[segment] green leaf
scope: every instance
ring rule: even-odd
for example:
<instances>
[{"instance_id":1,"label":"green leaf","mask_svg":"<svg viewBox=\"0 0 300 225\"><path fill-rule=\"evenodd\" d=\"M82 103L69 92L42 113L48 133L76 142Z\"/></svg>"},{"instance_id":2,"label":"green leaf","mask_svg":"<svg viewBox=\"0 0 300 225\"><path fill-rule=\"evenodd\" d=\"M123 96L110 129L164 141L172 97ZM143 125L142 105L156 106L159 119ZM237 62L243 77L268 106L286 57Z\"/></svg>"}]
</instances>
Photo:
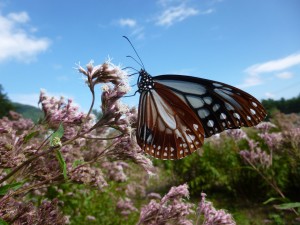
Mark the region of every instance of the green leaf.
<instances>
[{"instance_id":1,"label":"green leaf","mask_svg":"<svg viewBox=\"0 0 300 225\"><path fill-rule=\"evenodd\" d=\"M8 184L1 187L0 188L0 195L4 195L11 189L16 190L20 188L25 183L23 182L16 182L18 183Z\"/></svg>"},{"instance_id":2,"label":"green leaf","mask_svg":"<svg viewBox=\"0 0 300 225\"><path fill-rule=\"evenodd\" d=\"M50 146L56 146L61 144L60 142L60 138L62 137L64 133L64 129L62 125L63 124L60 124L58 129L51 135L50 140Z\"/></svg>"},{"instance_id":3,"label":"green leaf","mask_svg":"<svg viewBox=\"0 0 300 225\"><path fill-rule=\"evenodd\" d=\"M31 139L34 137L38 136L39 132L40 131L34 131L28 134L24 137L24 143L26 143Z\"/></svg>"},{"instance_id":4,"label":"green leaf","mask_svg":"<svg viewBox=\"0 0 300 225\"><path fill-rule=\"evenodd\" d=\"M286 203L278 205L275 206L275 208L284 210L286 209L299 208L300 206L300 202L295 202L291 203Z\"/></svg>"},{"instance_id":5,"label":"green leaf","mask_svg":"<svg viewBox=\"0 0 300 225\"><path fill-rule=\"evenodd\" d=\"M67 168L66 163L64 159L60 150L56 150L56 156L58 160L63 173L63 175L66 180L68 179L67 174Z\"/></svg>"},{"instance_id":6,"label":"green leaf","mask_svg":"<svg viewBox=\"0 0 300 225\"><path fill-rule=\"evenodd\" d=\"M8 225L8 223L2 219L0 217L0 225Z\"/></svg>"},{"instance_id":7,"label":"green leaf","mask_svg":"<svg viewBox=\"0 0 300 225\"><path fill-rule=\"evenodd\" d=\"M278 198L270 197L272 198L270 198L264 202L263 203L263 204L267 204L273 201L278 200Z\"/></svg>"},{"instance_id":8,"label":"green leaf","mask_svg":"<svg viewBox=\"0 0 300 225\"><path fill-rule=\"evenodd\" d=\"M82 160L75 160L72 165L73 168L75 168L80 165L84 163L84 161Z\"/></svg>"}]
</instances>

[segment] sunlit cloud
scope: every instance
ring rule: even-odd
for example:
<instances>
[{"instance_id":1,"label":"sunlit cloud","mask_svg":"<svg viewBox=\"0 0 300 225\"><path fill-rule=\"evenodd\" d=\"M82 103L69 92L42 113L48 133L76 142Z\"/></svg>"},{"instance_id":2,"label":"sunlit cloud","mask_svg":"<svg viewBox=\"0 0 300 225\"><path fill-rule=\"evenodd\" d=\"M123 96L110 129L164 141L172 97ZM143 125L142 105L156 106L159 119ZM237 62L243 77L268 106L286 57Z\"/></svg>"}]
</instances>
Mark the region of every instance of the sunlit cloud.
<instances>
[{"instance_id":1,"label":"sunlit cloud","mask_svg":"<svg viewBox=\"0 0 300 225\"><path fill-rule=\"evenodd\" d=\"M41 94L37 92L35 93L21 93L9 94L9 98L11 101L27 105L38 107L38 103L40 95ZM52 97L59 99L63 96L65 100L66 99L73 99L73 97L65 93L52 93L47 91L43 89L40 90L44 92L45 92L47 96ZM74 103L74 104L78 105L75 103Z\"/></svg>"},{"instance_id":2,"label":"sunlit cloud","mask_svg":"<svg viewBox=\"0 0 300 225\"><path fill-rule=\"evenodd\" d=\"M300 53L297 54L293 54L286 57L275 60L268 61L263 63L255 64L245 69L245 71L247 75L244 81L239 87L243 88L247 87L256 86L261 84L265 82L261 74L282 71L297 65L300 65ZM276 77L282 79L289 79L293 77L293 74L289 72L284 71L282 72L277 74Z\"/></svg>"},{"instance_id":3,"label":"sunlit cloud","mask_svg":"<svg viewBox=\"0 0 300 225\"><path fill-rule=\"evenodd\" d=\"M37 107L38 105L39 97L39 93L31 93L23 94L25 93L19 94L15 93L17 94L10 94L9 97L11 101L19 103L33 106Z\"/></svg>"},{"instance_id":4,"label":"sunlit cloud","mask_svg":"<svg viewBox=\"0 0 300 225\"><path fill-rule=\"evenodd\" d=\"M286 57L276 60L274 60L259 64L256 64L247 68L245 71L246 72L249 74L259 74L269 72L271 72L283 70L289 68L298 64L300 64L300 54L293 54Z\"/></svg>"},{"instance_id":5,"label":"sunlit cloud","mask_svg":"<svg viewBox=\"0 0 300 225\"><path fill-rule=\"evenodd\" d=\"M276 74L276 78L277 77L281 79L290 79L295 75L293 73L285 71L285 72L280 73Z\"/></svg>"},{"instance_id":6,"label":"sunlit cloud","mask_svg":"<svg viewBox=\"0 0 300 225\"><path fill-rule=\"evenodd\" d=\"M136 20L128 18L123 18L118 21L120 26L125 27L127 26L133 28L131 27L135 27L137 24Z\"/></svg>"},{"instance_id":7,"label":"sunlit cloud","mask_svg":"<svg viewBox=\"0 0 300 225\"><path fill-rule=\"evenodd\" d=\"M271 98L271 99L275 98L275 95L273 93L267 92L266 91L265 95L267 98Z\"/></svg>"},{"instance_id":8,"label":"sunlit cloud","mask_svg":"<svg viewBox=\"0 0 300 225\"><path fill-rule=\"evenodd\" d=\"M135 20L130 18L123 18L119 20L118 21L118 25L122 27L126 27L130 29L130 35L131 35L137 39L143 39L144 37L144 27L138 24L139 23Z\"/></svg>"},{"instance_id":9,"label":"sunlit cloud","mask_svg":"<svg viewBox=\"0 0 300 225\"><path fill-rule=\"evenodd\" d=\"M21 12L17 13L11 13L5 16L0 14L0 62L5 60L14 59L25 62L29 62L35 59L38 54L45 51L49 48L50 44L50 40L47 38L39 38L32 35L33 31L36 32L37 28L32 28L28 23L30 19L29 15L25 12Z\"/></svg>"},{"instance_id":10,"label":"sunlit cloud","mask_svg":"<svg viewBox=\"0 0 300 225\"><path fill-rule=\"evenodd\" d=\"M196 9L192 7L188 7L183 4L182 5L176 6L172 6L164 10L161 15L157 17L156 21L156 25L163 26L170 26L174 24L175 23L180 22L192 16L199 14L199 10Z\"/></svg>"}]
</instances>

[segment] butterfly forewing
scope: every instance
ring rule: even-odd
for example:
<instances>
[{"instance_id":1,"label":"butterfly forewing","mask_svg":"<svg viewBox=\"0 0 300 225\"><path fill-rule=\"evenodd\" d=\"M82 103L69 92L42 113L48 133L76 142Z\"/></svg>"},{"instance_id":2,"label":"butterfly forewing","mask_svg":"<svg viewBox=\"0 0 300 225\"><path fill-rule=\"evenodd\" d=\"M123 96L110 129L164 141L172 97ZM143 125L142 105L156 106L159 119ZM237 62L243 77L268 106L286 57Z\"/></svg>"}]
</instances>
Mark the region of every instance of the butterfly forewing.
<instances>
[{"instance_id":1,"label":"butterfly forewing","mask_svg":"<svg viewBox=\"0 0 300 225\"><path fill-rule=\"evenodd\" d=\"M167 88L177 97L187 105L191 109L201 122L205 132L205 137L208 137L214 134L219 133L226 129L240 128L242 126L250 127L256 125L264 119L266 115L266 113L263 107L259 101L249 94L237 88L220 82L187 76L171 75L163 75L154 77L154 81L165 86Z\"/></svg>"},{"instance_id":2,"label":"butterfly forewing","mask_svg":"<svg viewBox=\"0 0 300 225\"><path fill-rule=\"evenodd\" d=\"M155 82L153 88L147 91L142 92L140 97L138 123L137 134L137 139L138 143L145 152L157 158L164 159L177 159L182 158L192 153L198 148L202 146L204 139L204 130L198 117L185 101L178 96L170 89L164 85Z\"/></svg>"}]
</instances>

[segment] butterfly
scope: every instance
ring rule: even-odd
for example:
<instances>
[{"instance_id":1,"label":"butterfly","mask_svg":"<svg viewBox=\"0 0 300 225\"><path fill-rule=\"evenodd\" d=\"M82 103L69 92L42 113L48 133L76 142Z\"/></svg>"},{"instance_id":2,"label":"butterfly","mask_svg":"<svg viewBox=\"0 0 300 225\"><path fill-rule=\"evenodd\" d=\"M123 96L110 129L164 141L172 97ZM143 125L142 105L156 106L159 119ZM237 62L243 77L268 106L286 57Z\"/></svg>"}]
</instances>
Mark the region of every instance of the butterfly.
<instances>
[{"instance_id":1,"label":"butterfly","mask_svg":"<svg viewBox=\"0 0 300 225\"><path fill-rule=\"evenodd\" d=\"M138 72L139 76L137 81L138 91L140 93L136 134L137 142L144 152L156 158L163 159L180 159L189 155L195 151L203 145L204 139L228 129L232 129L255 126L265 118L266 112L261 103L253 96L237 88L221 82L189 76L181 75L165 75L151 76L144 68L142 63L143 68Z\"/></svg>"}]
</instances>

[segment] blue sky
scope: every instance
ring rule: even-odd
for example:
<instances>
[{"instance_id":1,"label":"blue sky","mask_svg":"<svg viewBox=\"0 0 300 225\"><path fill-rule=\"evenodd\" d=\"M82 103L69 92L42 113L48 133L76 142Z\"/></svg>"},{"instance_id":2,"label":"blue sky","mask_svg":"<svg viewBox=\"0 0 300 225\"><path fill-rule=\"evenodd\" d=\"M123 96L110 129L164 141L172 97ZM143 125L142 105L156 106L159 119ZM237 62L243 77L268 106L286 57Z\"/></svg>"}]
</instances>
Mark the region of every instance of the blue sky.
<instances>
[{"instance_id":1,"label":"blue sky","mask_svg":"<svg viewBox=\"0 0 300 225\"><path fill-rule=\"evenodd\" d=\"M121 1L111 0L76 0L54 0L48 1L32 0L28 1L16 0L0 0L0 82L11 100L36 106L40 89L44 89L51 95L58 96L62 95L71 98L86 111L89 107L90 94L81 76L74 68L79 61L83 67L92 59L97 64L102 63L109 56L113 59L113 63L140 68L137 64L125 55L135 56L133 51L122 35L128 36L136 47L149 73L153 75L172 73L191 75L224 82L241 88L260 99L271 98L278 99L282 97L288 98L298 96L300 91L300 0L157 0L150 1L132 0ZM131 105L137 105L137 97L125 98L125 102Z\"/></svg>"}]
</instances>

